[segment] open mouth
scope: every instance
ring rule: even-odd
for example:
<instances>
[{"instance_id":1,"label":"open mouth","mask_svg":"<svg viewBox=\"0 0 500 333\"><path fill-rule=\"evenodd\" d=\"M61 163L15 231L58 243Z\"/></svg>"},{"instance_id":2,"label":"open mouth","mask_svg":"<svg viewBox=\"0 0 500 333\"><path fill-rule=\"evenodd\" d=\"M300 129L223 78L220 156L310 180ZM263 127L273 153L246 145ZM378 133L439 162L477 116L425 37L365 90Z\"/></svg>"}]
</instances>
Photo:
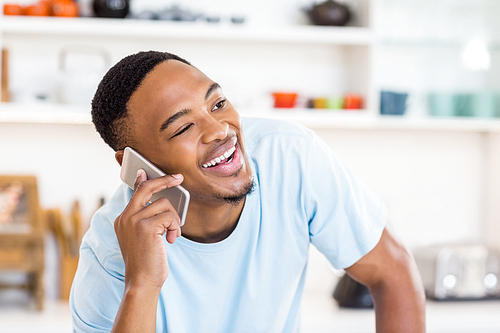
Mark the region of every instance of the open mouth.
<instances>
[{"instance_id":1,"label":"open mouth","mask_svg":"<svg viewBox=\"0 0 500 333\"><path fill-rule=\"evenodd\" d=\"M229 163L233 160L234 154L236 150L236 146L233 146L221 155L208 162L201 167L206 168L210 168Z\"/></svg>"}]
</instances>

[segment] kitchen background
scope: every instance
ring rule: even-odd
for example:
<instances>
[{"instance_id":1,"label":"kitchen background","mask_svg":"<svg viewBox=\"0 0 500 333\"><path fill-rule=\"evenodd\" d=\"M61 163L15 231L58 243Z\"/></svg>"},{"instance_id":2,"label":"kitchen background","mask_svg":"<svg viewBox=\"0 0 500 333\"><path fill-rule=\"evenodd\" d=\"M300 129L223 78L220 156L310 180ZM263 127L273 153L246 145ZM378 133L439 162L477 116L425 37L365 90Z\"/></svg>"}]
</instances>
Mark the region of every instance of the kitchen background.
<instances>
[{"instance_id":1,"label":"kitchen background","mask_svg":"<svg viewBox=\"0 0 500 333\"><path fill-rule=\"evenodd\" d=\"M119 170L112 150L103 143L90 122L89 105L95 86L106 69L124 56L142 50L166 50L186 58L220 84L228 97L243 115L281 118L299 122L315 130L347 165L377 193L389 208L389 227L413 250L427 245L471 242L500 247L500 67L500 0L347 0L339 2L348 6L351 18L345 27L312 26L308 13L314 2L305 0L256 0L249 4L240 0L174 1L131 0L127 19L36 17L21 15L1 16L0 44L4 50L4 78L8 74L9 102L0 103L0 174L28 174L37 176L40 206L44 209L59 209L68 215L74 202L78 199L84 227L99 204L109 199L120 183ZM334 272L313 248L305 300L303 325L305 332L369 332L373 330L373 312L340 312L330 295L340 272ZM429 332L500 332L499 300L495 301L429 304ZM54 301L60 297L60 253L55 236L48 232L45 238L45 292L48 310L58 309L68 316L65 307ZM0 305L0 319L7 320L13 313L7 304L15 296L7 295ZM81 16L93 16L92 0L78 2ZM297 99L290 105L278 105L277 91ZM31 5L32 0L16 0L14 4ZM68 325L68 321L57 316L58 325Z\"/></svg>"}]
</instances>

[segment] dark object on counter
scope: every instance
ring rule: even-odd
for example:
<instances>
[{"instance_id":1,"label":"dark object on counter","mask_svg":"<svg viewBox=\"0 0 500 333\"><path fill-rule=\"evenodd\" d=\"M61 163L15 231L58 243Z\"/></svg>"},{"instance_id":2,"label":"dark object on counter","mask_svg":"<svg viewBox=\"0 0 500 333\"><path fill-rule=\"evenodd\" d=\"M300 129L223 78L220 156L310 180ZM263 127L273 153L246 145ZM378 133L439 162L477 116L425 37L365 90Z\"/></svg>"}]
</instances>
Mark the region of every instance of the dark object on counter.
<instances>
[{"instance_id":1,"label":"dark object on counter","mask_svg":"<svg viewBox=\"0 0 500 333\"><path fill-rule=\"evenodd\" d=\"M93 0L93 8L95 16L99 17L110 18L125 18L129 12L129 0Z\"/></svg>"},{"instance_id":2,"label":"dark object on counter","mask_svg":"<svg viewBox=\"0 0 500 333\"><path fill-rule=\"evenodd\" d=\"M340 307L355 308L373 308L374 306L373 300L371 296L367 287L359 283L353 279L346 273L339 281L334 291L333 296L338 303Z\"/></svg>"},{"instance_id":3,"label":"dark object on counter","mask_svg":"<svg viewBox=\"0 0 500 333\"><path fill-rule=\"evenodd\" d=\"M342 26L346 24L351 19L351 14L347 6L339 3L332 0L328 0L324 2L319 4L314 4L307 12L311 21L316 25L331 26Z\"/></svg>"}]
</instances>

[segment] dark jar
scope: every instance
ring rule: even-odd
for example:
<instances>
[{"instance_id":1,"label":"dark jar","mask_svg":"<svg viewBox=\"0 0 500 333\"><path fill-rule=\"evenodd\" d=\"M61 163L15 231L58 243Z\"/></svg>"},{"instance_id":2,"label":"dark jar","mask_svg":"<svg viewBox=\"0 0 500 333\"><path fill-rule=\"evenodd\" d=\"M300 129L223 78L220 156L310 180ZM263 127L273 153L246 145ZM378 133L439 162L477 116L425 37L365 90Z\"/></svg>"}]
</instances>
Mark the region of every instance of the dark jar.
<instances>
[{"instance_id":1,"label":"dark jar","mask_svg":"<svg viewBox=\"0 0 500 333\"><path fill-rule=\"evenodd\" d=\"M112 18L122 18L126 17L129 12L129 0L93 0L93 8L95 16L99 17Z\"/></svg>"},{"instance_id":2,"label":"dark jar","mask_svg":"<svg viewBox=\"0 0 500 333\"><path fill-rule=\"evenodd\" d=\"M336 26L342 26L346 24L351 18L351 14L347 6L339 3L332 0L328 0L322 3L313 5L309 10L308 13L311 20L315 25Z\"/></svg>"}]
</instances>

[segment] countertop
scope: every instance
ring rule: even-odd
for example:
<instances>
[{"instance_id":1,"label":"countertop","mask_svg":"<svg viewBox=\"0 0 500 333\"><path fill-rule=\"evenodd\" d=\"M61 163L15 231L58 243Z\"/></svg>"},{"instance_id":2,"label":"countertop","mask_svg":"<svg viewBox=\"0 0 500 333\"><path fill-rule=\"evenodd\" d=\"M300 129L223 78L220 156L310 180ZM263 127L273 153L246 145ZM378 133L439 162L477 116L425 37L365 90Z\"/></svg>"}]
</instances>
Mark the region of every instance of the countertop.
<instances>
[{"instance_id":1,"label":"countertop","mask_svg":"<svg viewBox=\"0 0 500 333\"><path fill-rule=\"evenodd\" d=\"M500 300L460 301L436 301L428 300L426 306L427 333L500 333ZM351 309L339 308L331 294L323 293L305 292L302 304L302 313L301 332L306 333L340 332L345 333L364 333L375 332L375 315L372 309Z\"/></svg>"}]
</instances>

